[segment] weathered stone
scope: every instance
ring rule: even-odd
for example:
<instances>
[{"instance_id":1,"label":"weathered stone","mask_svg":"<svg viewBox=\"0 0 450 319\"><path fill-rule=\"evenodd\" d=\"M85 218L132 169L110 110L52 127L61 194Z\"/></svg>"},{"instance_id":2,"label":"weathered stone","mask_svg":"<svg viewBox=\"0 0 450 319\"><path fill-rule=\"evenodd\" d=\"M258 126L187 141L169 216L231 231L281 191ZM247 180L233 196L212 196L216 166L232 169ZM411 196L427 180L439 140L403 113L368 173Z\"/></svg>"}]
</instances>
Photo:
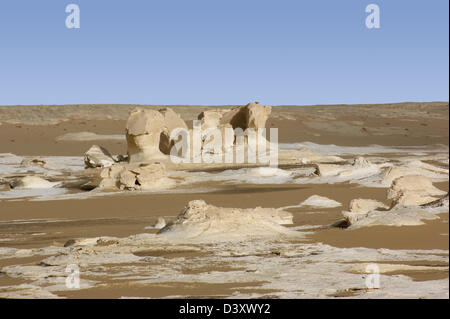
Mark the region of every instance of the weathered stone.
<instances>
[{"instance_id":1,"label":"weathered stone","mask_svg":"<svg viewBox=\"0 0 450 319\"><path fill-rule=\"evenodd\" d=\"M182 240L241 240L250 238L269 237L273 237L285 235L301 235L297 232L291 231L287 228L280 225L292 224L293 215L280 209L259 207L252 209L224 208L209 205L202 200L195 200L189 202L185 209L180 213L176 219L168 224L157 233L161 235Z\"/></svg>"},{"instance_id":2,"label":"weathered stone","mask_svg":"<svg viewBox=\"0 0 450 319\"><path fill-rule=\"evenodd\" d=\"M115 161L112 156L106 149L102 147L97 145L93 145L85 154L84 159L85 167L87 168L104 167L108 167L114 164L116 162Z\"/></svg>"},{"instance_id":3,"label":"weathered stone","mask_svg":"<svg viewBox=\"0 0 450 319\"><path fill-rule=\"evenodd\" d=\"M201 120L201 126L202 130L205 130L211 128L217 128L219 127L221 123L221 119L224 114L230 111L231 110L223 109L217 109L213 110L209 110L201 112L198 116L198 120Z\"/></svg>"},{"instance_id":4,"label":"weathered stone","mask_svg":"<svg viewBox=\"0 0 450 319\"><path fill-rule=\"evenodd\" d=\"M16 180L10 183L11 188L33 189L40 189L51 188L56 186L60 184L60 182L51 182L37 176L26 176L24 177Z\"/></svg>"},{"instance_id":5,"label":"weathered stone","mask_svg":"<svg viewBox=\"0 0 450 319\"><path fill-rule=\"evenodd\" d=\"M165 166L161 163L156 162L152 163L140 164L139 166L133 165L123 165L117 164L105 169L100 173L101 181L98 187L105 189L138 190L149 190L170 188L175 185L175 181L167 177L165 171Z\"/></svg>"},{"instance_id":6,"label":"weathered stone","mask_svg":"<svg viewBox=\"0 0 450 319\"><path fill-rule=\"evenodd\" d=\"M251 128L255 129L264 128L267 120L271 112L271 107L261 105L257 102L253 103L250 103L245 106L235 108L224 114L221 119L221 124L231 124L234 129L239 128L246 130L247 128Z\"/></svg>"},{"instance_id":7,"label":"weathered stone","mask_svg":"<svg viewBox=\"0 0 450 319\"><path fill-rule=\"evenodd\" d=\"M388 199L393 199L393 206L405 206L422 205L433 201L437 199L435 196L441 196L447 193L433 186L431 179L427 177L419 175L409 175L407 176L403 176L394 180L391 187L388 191Z\"/></svg>"}]
</instances>

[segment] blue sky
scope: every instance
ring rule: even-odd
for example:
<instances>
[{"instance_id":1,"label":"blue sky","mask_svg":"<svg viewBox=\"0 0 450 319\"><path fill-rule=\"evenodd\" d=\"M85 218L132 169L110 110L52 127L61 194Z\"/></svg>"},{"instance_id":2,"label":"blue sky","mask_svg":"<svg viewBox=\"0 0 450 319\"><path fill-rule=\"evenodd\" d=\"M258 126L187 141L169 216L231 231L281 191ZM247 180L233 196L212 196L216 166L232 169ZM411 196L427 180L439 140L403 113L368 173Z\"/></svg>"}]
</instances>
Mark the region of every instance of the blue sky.
<instances>
[{"instance_id":1,"label":"blue sky","mask_svg":"<svg viewBox=\"0 0 450 319\"><path fill-rule=\"evenodd\" d=\"M0 105L31 104L88 104L92 103L143 104L244 104L252 100L271 105L296 104L384 103L406 101L448 101L449 71L449 2L445 0L422 1L390 0L383 1L337 0L134 0L127 1L101 0L1 0L0 5ZM65 25L66 15L65 8L70 2L80 6L81 29L68 29ZM379 4L381 14L381 29L367 29L365 7L371 3Z\"/></svg>"}]
</instances>

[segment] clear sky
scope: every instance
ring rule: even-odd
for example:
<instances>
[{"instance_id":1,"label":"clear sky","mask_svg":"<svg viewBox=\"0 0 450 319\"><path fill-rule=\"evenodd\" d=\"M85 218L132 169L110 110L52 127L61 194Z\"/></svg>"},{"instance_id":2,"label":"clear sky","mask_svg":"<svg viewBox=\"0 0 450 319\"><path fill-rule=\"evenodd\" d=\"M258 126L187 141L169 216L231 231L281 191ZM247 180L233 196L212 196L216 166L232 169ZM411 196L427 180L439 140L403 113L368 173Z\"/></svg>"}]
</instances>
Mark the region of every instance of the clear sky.
<instances>
[{"instance_id":1,"label":"clear sky","mask_svg":"<svg viewBox=\"0 0 450 319\"><path fill-rule=\"evenodd\" d=\"M366 0L153 0L0 0L0 105L31 104L89 104L93 103L144 104L244 104L252 100L271 105L298 104L382 103L406 101L449 101L449 0ZM365 27L366 5L376 3L380 6L381 29L369 29ZM80 9L80 29L66 29L66 4L78 4Z\"/></svg>"}]
</instances>

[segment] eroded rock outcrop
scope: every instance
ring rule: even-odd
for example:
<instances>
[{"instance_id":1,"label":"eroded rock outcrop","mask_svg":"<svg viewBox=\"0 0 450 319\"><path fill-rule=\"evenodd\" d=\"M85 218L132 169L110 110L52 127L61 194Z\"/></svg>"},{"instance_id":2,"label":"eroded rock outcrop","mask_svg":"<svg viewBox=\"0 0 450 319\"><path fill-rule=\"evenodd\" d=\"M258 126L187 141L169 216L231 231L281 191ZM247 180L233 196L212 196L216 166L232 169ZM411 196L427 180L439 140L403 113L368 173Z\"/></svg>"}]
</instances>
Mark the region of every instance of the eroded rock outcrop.
<instances>
[{"instance_id":1,"label":"eroded rock outcrop","mask_svg":"<svg viewBox=\"0 0 450 319\"><path fill-rule=\"evenodd\" d=\"M109 151L102 147L97 145L94 145L85 153L84 158L85 167L88 168L104 167L108 167L114 164L116 162L115 161Z\"/></svg>"},{"instance_id":2,"label":"eroded rock outcrop","mask_svg":"<svg viewBox=\"0 0 450 319\"><path fill-rule=\"evenodd\" d=\"M143 110L139 109L131 112L126 125L126 137L128 148L127 152L128 154L129 162L143 162L155 159L161 159L166 157L170 152L171 147L176 141L170 140L170 133L177 128L187 129L186 123L171 108L166 108L159 111L151 110Z\"/></svg>"},{"instance_id":3,"label":"eroded rock outcrop","mask_svg":"<svg viewBox=\"0 0 450 319\"><path fill-rule=\"evenodd\" d=\"M177 129L189 130L185 122L180 115L175 112L170 108L163 108L158 111L164 116L165 129L161 132L160 137L160 142L159 147L160 151L164 154L169 155L172 147L178 140L171 139L171 132Z\"/></svg>"},{"instance_id":4,"label":"eroded rock outcrop","mask_svg":"<svg viewBox=\"0 0 450 319\"><path fill-rule=\"evenodd\" d=\"M369 226L383 225L387 226L422 225L424 220L430 220L439 218L437 214L448 211L448 193L444 192L433 186L431 179L427 177L419 175L410 175L400 177L394 180L391 187L388 191L387 198L393 200L390 208L380 202L374 200L360 199L353 200L350 204L350 211L342 211L346 223L349 228L357 228ZM447 195L440 198L435 196Z\"/></svg>"},{"instance_id":5,"label":"eroded rock outcrop","mask_svg":"<svg viewBox=\"0 0 450 319\"><path fill-rule=\"evenodd\" d=\"M130 162L142 162L157 158L163 158L164 154L159 150L160 136L165 129L165 122L164 117L160 112L153 110L136 110L131 112L126 125L127 154Z\"/></svg>"},{"instance_id":6,"label":"eroded rock outcrop","mask_svg":"<svg viewBox=\"0 0 450 319\"><path fill-rule=\"evenodd\" d=\"M25 158L21 163L21 165L26 167L31 166L38 166L43 167L46 163L47 162L43 159L39 157L35 157L37 158Z\"/></svg>"},{"instance_id":7,"label":"eroded rock outcrop","mask_svg":"<svg viewBox=\"0 0 450 319\"><path fill-rule=\"evenodd\" d=\"M218 207L208 204L202 200L192 200L188 204L176 219L168 224L158 232L159 235L182 240L217 240L221 241L226 240L243 240L256 237L271 237L279 235L298 234L297 232L292 231L281 225L292 224L293 214L278 209L257 207L252 209L226 208Z\"/></svg>"},{"instance_id":8,"label":"eroded rock outcrop","mask_svg":"<svg viewBox=\"0 0 450 319\"><path fill-rule=\"evenodd\" d=\"M367 214L370 212L378 209L382 210L386 210L390 207L376 200L368 199L353 199L350 203L349 207L349 211L343 211L342 213L348 225L355 224L357 221L367 217Z\"/></svg>"},{"instance_id":9,"label":"eroded rock outcrop","mask_svg":"<svg viewBox=\"0 0 450 319\"><path fill-rule=\"evenodd\" d=\"M198 120L202 121L201 122L201 126L202 130L205 130L211 128L218 128L221 124L221 120L224 114L230 111L226 109L214 109L212 110L208 110L201 112L198 116Z\"/></svg>"},{"instance_id":10,"label":"eroded rock outcrop","mask_svg":"<svg viewBox=\"0 0 450 319\"><path fill-rule=\"evenodd\" d=\"M10 183L11 188L26 189L41 189L52 188L57 186L60 185L60 182L51 182L37 176L25 176L25 177L15 180Z\"/></svg>"},{"instance_id":11,"label":"eroded rock outcrop","mask_svg":"<svg viewBox=\"0 0 450 319\"><path fill-rule=\"evenodd\" d=\"M154 163L142 164L135 166L116 164L108 168L103 169L100 175L101 179L99 186L102 189L138 190L157 190L170 188L175 185L175 181L167 177L165 171L165 167L162 163L156 162L152 162Z\"/></svg>"},{"instance_id":12,"label":"eroded rock outcrop","mask_svg":"<svg viewBox=\"0 0 450 319\"><path fill-rule=\"evenodd\" d=\"M403 176L394 180L391 187L388 191L387 198L393 200L393 206L407 206L422 205L437 200L439 196L443 196L447 193L439 189L434 186L430 178L419 175L410 175L406 176Z\"/></svg>"},{"instance_id":13,"label":"eroded rock outcrop","mask_svg":"<svg viewBox=\"0 0 450 319\"><path fill-rule=\"evenodd\" d=\"M240 128L244 130L248 128L258 129L260 128L264 128L267 120L271 112L271 107L262 105L257 102L253 102L241 107L237 107L233 109L228 112L224 113L220 120L220 124L229 124L234 128L232 129Z\"/></svg>"}]
</instances>

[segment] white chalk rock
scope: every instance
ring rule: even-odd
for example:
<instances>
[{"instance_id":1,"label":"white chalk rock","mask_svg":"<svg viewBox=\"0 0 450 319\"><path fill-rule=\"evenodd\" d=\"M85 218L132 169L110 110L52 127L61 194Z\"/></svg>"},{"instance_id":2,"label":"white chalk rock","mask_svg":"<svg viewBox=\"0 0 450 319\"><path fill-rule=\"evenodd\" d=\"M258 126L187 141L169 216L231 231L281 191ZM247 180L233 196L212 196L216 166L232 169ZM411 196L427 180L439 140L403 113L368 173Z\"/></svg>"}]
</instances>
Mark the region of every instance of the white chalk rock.
<instances>
[{"instance_id":1,"label":"white chalk rock","mask_svg":"<svg viewBox=\"0 0 450 319\"><path fill-rule=\"evenodd\" d=\"M259 207L252 209L224 208L209 205L202 200L195 200L188 203L188 204L177 218L168 224L158 232L161 236L168 237L172 239L187 240L212 241L245 240L250 238L269 237L284 235L292 235L297 232L291 230L281 225L292 224L292 214L284 211L271 208L263 208Z\"/></svg>"},{"instance_id":2,"label":"white chalk rock","mask_svg":"<svg viewBox=\"0 0 450 319\"><path fill-rule=\"evenodd\" d=\"M384 209L388 209L389 207L381 202L376 200L370 199L362 199L358 198L360 199L353 199L350 203L349 208L351 212L356 213L367 213L370 211L380 208Z\"/></svg>"},{"instance_id":3,"label":"white chalk rock","mask_svg":"<svg viewBox=\"0 0 450 319\"><path fill-rule=\"evenodd\" d=\"M165 167L162 163L154 162L155 163L140 164L139 166L133 165L135 166L116 164L103 170L100 175L102 179L99 185L99 188L104 189L137 190L157 190L166 189L174 186L176 182L166 176Z\"/></svg>"},{"instance_id":4,"label":"white chalk rock","mask_svg":"<svg viewBox=\"0 0 450 319\"><path fill-rule=\"evenodd\" d=\"M257 102L253 103L250 103L244 106L234 108L223 115L221 119L221 124L230 124L234 128L241 128L244 130L248 128L258 129L259 128L264 128L267 120L271 112L271 107L262 105Z\"/></svg>"},{"instance_id":5,"label":"white chalk rock","mask_svg":"<svg viewBox=\"0 0 450 319\"><path fill-rule=\"evenodd\" d=\"M354 199L350 202L349 209L351 211L343 211L342 214L346 220L349 225L353 225L360 220L366 218L369 212L379 209L386 210L390 207L378 201L370 199Z\"/></svg>"},{"instance_id":6,"label":"white chalk rock","mask_svg":"<svg viewBox=\"0 0 450 319\"><path fill-rule=\"evenodd\" d=\"M153 110L135 110L130 113L126 126L127 154L128 154L129 162L142 162L157 158L163 158L164 156L159 147L160 143L160 135L165 129L165 122L164 117L160 112Z\"/></svg>"},{"instance_id":7,"label":"white chalk rock","mask_svg":"<svg viewBox=\"0 0 450 319\"><path fill-rule=\"evenodd\" d=\"M152 110L135 110L131 112L126 125L126 135L128 150L127 150L129 162L146 162L157 159L162 159L168 156L171 148L178 140L172 140L170 136L173 130L178 129L188 129L186 124L179 115L169 108L165 108L158 111Z\"/></svg>"},{"instance_id":8,"label":"white chalk rock","mask_svg":"<svg viewBox=\"0 0 450 319\"><path fill-rule=\"evenodd\" d=\"M201 112L198 116L198 120L202 121L201 122L201 126L202 130L204 130L212 128L217 128L221 125L221 120L224 114L230 111L231 110L223 109L216 109L212 110L209 110Z\"/></svg>"},{"instance_id":9,"label":"white chalk rock","mask_svg":"<svg viewBox=\"0 0 450 319\"><path fill-rule=\"evenodd\" d=\"M302 206L308 206L318 208L332 208L341 206L341 203L338 202L329 198L317 195L313 195L309 197L306 200L299 204L300 208Z\"/></svg>"},{"instance_id":10,"label":"white chalk rock","mask_svg":"<svg viewBox=\"0 0 450 319\"><path fill-rule=\"evenodd\" d=\"M392 182L392 186L388 191L387 198L393 200L394 206L407 206L422 205L433 201L439 199L434 196L442 196L446 194L446 192L439 189L434 186L430 178L419 175L408 175L396 179Z\"/></svg>"},{"instance_id":11,"label":"white chalk rock","mask_svg":"<svg viewBox=\"0 0 450 319\"><path fill-rule=\"evenodd\" d=\"M37 176L26 176L16 181L11 185L13 188L26 189L43 189L52 188L60 184L60 182L51 182Z\"/></svg>"},{"instance_id":12,"label":"white chalk rock","mask_svg":"<svg viewBox=\"0 0 450 319\"><path fill-rule=\"evenodd\" d=\"M171 133L175 130L179 129L188 130L188 128L185 122L180 115L175 112L170 108L163 108L158 111L164 116L165 129L161 132L159 148L162 153L169 155L171 149L173 145L181 139L179 136L178 139L171 139Z\"/></svg>"},{"instance_id":13,"label":"white chalk rock","mask_svg":"<svg viewBox=\"0 0 450 319\"><path fill-rule=\"evenodd\" d=\"M88 168L104 167L108 167L114 164L116 162L115 161L112 156L106 149L102 147L97 145L94 145L85 153L84 158L85 167Z\"/></svg>"}]
</instances>

